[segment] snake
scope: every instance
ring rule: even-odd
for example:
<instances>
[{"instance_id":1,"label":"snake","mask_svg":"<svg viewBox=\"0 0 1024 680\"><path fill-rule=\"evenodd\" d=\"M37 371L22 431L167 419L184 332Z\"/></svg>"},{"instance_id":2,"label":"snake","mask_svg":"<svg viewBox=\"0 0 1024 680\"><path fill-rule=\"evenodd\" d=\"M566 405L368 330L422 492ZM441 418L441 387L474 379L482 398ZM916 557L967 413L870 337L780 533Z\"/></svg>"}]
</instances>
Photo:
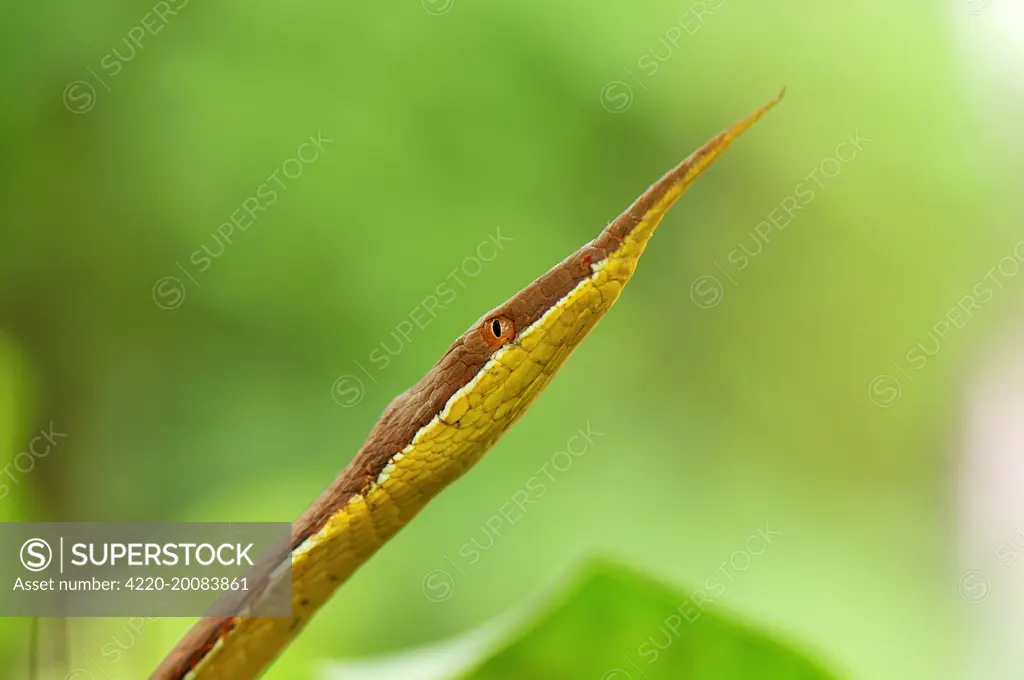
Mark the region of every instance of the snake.
<instances>
[{"instance_id":1,"label":"snake","mask_svg":"<svg viewBox=\"0 0 1024 680\"><path fill-rule=\"evenodd\" d=\"M291 527L290 559L291 617L246 616L243 608L236 615L201 618L184 636L150 676L150 680L248 680L260 676L342 584L443 489L467 472L527 410L575 349L617 301L661 219L697 177L710 167L731 143L781 100L784 92L712 138L662 176L594 238L475 323L457 339L421 380L391 401L350 463ZM267 597L255 589L246 598Z\"/></svg>"}]
</instances>

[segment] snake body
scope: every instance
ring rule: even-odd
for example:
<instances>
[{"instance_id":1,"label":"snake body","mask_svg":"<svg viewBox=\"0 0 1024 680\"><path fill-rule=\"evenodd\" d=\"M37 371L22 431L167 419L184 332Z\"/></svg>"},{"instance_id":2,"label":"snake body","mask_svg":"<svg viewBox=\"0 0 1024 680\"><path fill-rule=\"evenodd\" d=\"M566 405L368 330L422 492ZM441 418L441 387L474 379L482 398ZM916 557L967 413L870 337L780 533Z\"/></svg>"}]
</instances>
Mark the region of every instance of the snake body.
<instances>
[{"instance_id":1,"label":"snake body","mask_svg":"<svg viewBox=\"0 0 1024 680\"><path fill-rule=\"evenodd\" d=\"M293 526L291 560L292 618L234 617L200 619L151 675L151 680L248 680L261 674L343 582L418 513L440 491L471 468L522 415L577 346L617 300L662 217L683 192L737 138L778 101L781 95L709 141L662 177L591 241L469 328L419 382L391 402L350 465Z\"/></svg>"}]
</instances>

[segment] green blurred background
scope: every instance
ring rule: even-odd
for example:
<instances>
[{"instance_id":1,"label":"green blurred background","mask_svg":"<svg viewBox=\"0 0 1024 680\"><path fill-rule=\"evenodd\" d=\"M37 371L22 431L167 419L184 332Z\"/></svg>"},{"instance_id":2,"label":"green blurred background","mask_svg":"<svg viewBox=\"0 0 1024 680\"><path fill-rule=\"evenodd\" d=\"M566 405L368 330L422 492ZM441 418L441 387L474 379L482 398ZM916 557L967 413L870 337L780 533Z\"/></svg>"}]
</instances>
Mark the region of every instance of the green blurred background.
<instances>
[{"instance_id":1,"label":"green blurred background","mask_svg":"<svg viewBox=\"0 0 1024 680\"><path fill-rule=\"evenodd\" d=\"M175 521L293 520L348 461L390 399L418 379L468 325L600 231L667 167L786 86L787 98L697 183L663 225L627 293L527 415L473 471L439 498L345 587L266 676L311 679L325 660L391 651L452 636L496 615L594 553L612 556L684 588L698 588L760 528L782 532L716 603L802 644L852 678L953 678L962 656L953 523L962 388L974 357L1019 312L1020 280L1011 280L908 381L906 355L1020 238L1018 80L992 66L1011 59L985 31L1006 21L1002 0L813 3L796 0L619 3L451 0L398 3L56 2L0 9L3 93L0 249L0 454L6 464L49 424L67 437L27 472L9 468L0 519L22 520ZM72 621L69 662L103 678L138 678L150 670L191 622L153 619L134 635L123 620ZM224 248L214 232L317 131L332 141L297 175L248 229ZM518 522L487 527L499 509L587 424L601 433ZM803 183L816 195L739 270L735 250L758 248L755 228ZM0 620L0 666L19 670L27 654L27 622ZM458 269L455 296L404 337L418 306ZM504 242L496 257L474 263L479 245L500 232ZM849 161L827 161L858 134L870 140ZM441 602L425 585L440 569L454 587ZM190 258L205 247L215 254L205 272ZM99 651L116 638L123 648L116 661Z\"/></svg>"}]
</instances>

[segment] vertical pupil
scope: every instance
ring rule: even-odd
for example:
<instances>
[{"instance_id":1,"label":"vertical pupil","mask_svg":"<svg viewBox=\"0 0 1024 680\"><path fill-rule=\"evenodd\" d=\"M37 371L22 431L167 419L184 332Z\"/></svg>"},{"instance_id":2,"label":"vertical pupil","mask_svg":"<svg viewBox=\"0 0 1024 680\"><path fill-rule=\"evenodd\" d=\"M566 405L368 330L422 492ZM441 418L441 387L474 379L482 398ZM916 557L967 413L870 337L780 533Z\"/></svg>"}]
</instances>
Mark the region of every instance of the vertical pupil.
<instances>
[{"instance_id":1,"label":"vertical pupil","mask_svg":"<svg viewBox=\"0 0 1024 680\"><path fill-rule=\"evenodd\" d=\"M495 337L500 338L501 336L501 325L499 319L492 320L492 331Z\"/></svg>"}]
</instances>

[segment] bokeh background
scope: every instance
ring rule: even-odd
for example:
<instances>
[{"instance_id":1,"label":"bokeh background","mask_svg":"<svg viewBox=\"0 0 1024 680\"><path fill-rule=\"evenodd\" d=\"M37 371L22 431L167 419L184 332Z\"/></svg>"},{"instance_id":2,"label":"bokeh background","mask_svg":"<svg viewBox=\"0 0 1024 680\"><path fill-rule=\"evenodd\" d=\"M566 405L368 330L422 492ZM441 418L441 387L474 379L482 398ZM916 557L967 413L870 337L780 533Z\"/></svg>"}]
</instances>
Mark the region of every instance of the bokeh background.
<instances>
[{"instance_id":1,"label":"bokeh background","mask_svg":"<svg viewBox=\"0 0 1024 680\"><path fill-rule=\"evenodd\" d=\"M1020 617L1005 586L1023 570L995 557L998 544L1017 537L1020 438L1001 430L1021 419L1012 407L997 424L983 418L987 379L1018 355L1024 206L1020 197L1024 10L1013 0L811 2L730 0L619 3L449 0L397 3L9 2L0 12L4 103L0 110L0 455L5 465L0 519L22 520L293 520L349 460L389 400L420 377L468 325L597 233L666 168L786 86L787 98L697 183L663 224L625 296L527 415L473 471L439 498L341 591L266 677L313 678L332 659L389 652L459 634L504 611L593 554L607 555L689 590L718 574L728 587L717 604L792 640L853 679L982 678L993 668L1018 668ZM107 678L143 678L189 625L187 620L149 620L135 633L125 620L71 621L66 640L47 622L43 653L67 643L70 665ZM600 433L517 522L498 523L499 509L582 428ZM26 621L0 621L0 666L21 673L29 647ZM278 197L228 244L215 231L270 182ZM770 548L727 581L719 571L754 533L779 531ZM52 428L67 436L44 458L17 458L37 431ZM446 281L454 292L423 322L422 305ZM312 162L294 160L309 137L325 139ZM1006 453L978 459L979 441Z\"/></svg>"}]
</instances>

